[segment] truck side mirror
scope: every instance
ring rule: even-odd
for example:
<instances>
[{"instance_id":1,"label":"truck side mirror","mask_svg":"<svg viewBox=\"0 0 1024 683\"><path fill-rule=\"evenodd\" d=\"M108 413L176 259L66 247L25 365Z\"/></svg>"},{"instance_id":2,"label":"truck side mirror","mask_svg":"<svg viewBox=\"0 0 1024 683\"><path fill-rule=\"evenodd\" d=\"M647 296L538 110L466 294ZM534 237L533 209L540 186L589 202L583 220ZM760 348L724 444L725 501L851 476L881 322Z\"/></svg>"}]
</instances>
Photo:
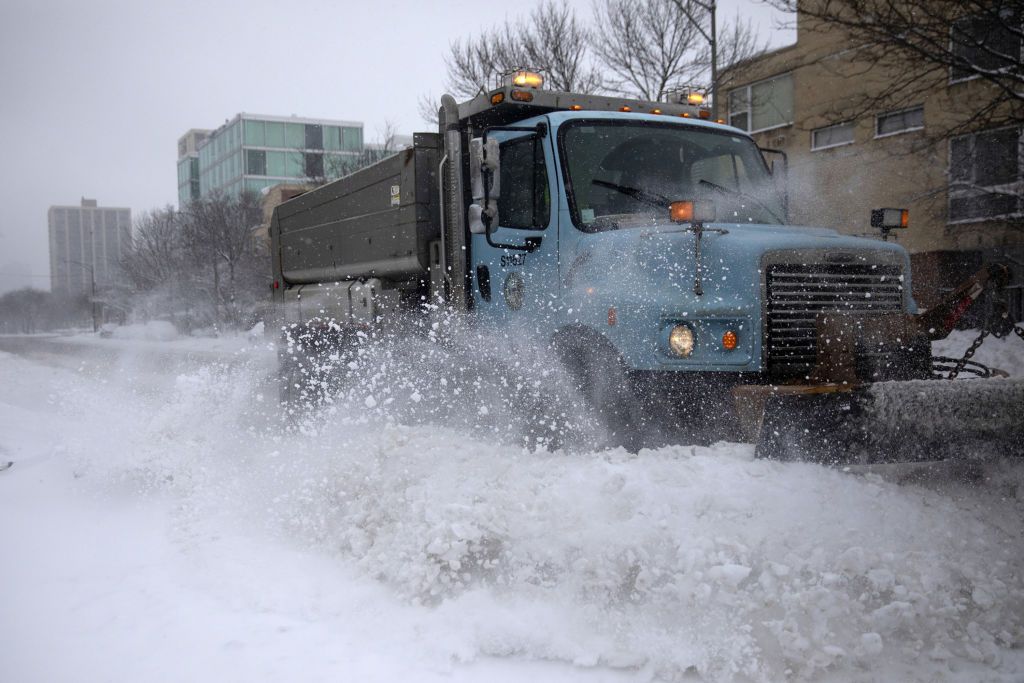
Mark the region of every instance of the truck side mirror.
<instances>
[{"instance_id":1,"label":"truck side mirror","mask_svg":"<svg viewBox=\"0 0 1024 683\"><path fill-rule=\"evenodd\" d=\"M470 168L471 188L473 199L478 202L485 198L496 199L500 196L500 147L497 139L489 138L484 142L483 138L473 138L470 142Z\"/></svg>"},{"instance_id":2,"label":"truck side mirror","mask_svg":"<svg viewBox=\"0 0 1024 683\"><path fill-rule=\"evenodd\" d=\"M474 234L484 234L497 225L498 220L497 209L497 201L500 191L500 146L496 139L473 138L470 142L470 171L471 191L474 202L469 208L468 220L470 232Z\"/></svg>"}]
</instances>

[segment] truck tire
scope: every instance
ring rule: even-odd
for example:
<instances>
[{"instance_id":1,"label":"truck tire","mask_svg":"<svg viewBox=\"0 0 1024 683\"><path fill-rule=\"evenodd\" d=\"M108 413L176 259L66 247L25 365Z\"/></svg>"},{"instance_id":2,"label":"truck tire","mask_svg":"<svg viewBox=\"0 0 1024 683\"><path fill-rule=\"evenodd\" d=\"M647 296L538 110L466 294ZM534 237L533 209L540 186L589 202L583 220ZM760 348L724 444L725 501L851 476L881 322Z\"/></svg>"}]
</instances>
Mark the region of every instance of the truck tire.
<instances>
[{"instance_id":1,"label":"truck tire","mask_svg":"<svg viewBox=\"0 0 1024 683\"><path fill-rule=\"evenodd\" d=\"M595 415L608 432L602 442L609 447L622 447L630 452L636 452L643 446L640 413L636 396L620 356L607 341L601 339L588 343L556 344L560 359L575 389L584 402L584 410ZM593 340L592 336L584 339Z\"/></svg>"}]
</instances>

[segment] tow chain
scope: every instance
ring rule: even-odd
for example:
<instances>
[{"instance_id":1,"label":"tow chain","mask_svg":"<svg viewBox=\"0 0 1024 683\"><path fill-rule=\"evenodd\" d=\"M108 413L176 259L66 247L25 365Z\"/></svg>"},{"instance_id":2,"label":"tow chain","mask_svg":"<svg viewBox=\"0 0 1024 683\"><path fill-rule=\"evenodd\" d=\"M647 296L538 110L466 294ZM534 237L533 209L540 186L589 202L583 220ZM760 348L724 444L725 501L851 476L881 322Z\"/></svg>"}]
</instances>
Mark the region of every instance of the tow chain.
<instances>
[{"instance_id":1,"label":"tow chain","mask_svg":"<svg viewBox=\"0 0 1024 683\"><path fill-rule=\"evenodd\" d=\"M996 338L1001 338L1009 336L1009 330L1002 332L995 330L990 331L989 326L986 325L964 353L963 357L957 360L954 366L950 371L946 379L953 380L961 373L971 360L978 349L990 334ZM1016 324L1012 327L1012 331L1024 341L1024 327Z\"/></svg>"},{"instance_id":2,"label":"tow chain","mask_svg":"<svg viewBox=\"0 0 1024 683\"><path fill-rule=\"evenodd\" d=\"M963 371L965 367L971 360L978 348L981 346L985 339L990 333L987 328L983 328L980 334L971 344L965 352L962 358L958 359L954 367L949 372L947 379L951 380L955 379Z\"/></svg>"}]
</instances>

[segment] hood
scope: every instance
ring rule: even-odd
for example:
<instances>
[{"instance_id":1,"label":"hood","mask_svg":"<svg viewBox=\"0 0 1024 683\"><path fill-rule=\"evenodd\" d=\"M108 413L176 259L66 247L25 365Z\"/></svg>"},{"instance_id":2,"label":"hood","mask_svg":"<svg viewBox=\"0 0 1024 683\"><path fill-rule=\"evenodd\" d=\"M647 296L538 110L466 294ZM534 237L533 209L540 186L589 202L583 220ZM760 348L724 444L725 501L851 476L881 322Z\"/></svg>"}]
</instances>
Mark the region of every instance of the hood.
<instances>
[{"instance_id":1,"label":"hood","mask_svg":"<svg viewBox=\"0 0 1024 683\"><path fill-rule=\"evenodd\" d=\"M895 243L840 234L834 230L812 227L718 223L708 224L701 240L701 281L704 295L696 296L693 284L697 276L695 234L679 223L652 221L651 225L590 234L578 242L576 259L585 261L591 276L588 281L603 280L626 297L649 303L661 298L664 304L689 309L739 310L759 305L762 270L768 260L808 263L825 262L902 263L906 287L909 292L909 258L904 248Z\"/></svg>"}]
</instances>

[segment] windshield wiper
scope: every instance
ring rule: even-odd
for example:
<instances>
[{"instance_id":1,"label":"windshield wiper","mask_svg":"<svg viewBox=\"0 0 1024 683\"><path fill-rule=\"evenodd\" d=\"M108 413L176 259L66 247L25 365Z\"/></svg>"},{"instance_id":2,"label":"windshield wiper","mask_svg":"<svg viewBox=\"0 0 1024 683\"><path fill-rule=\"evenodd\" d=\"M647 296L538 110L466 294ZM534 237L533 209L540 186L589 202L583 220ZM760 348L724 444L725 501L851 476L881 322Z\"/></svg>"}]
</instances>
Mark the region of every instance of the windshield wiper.
<instances>
[{"instance_id":1,"label":"windshield wiper","mask_svg":"<svg viewBox=\"0 0 1024 683\"><path fill-rule=\"evenodd\" d=\"M607 181L599 179L593 179L592 184L618 191L636 200L661 208L668 208L670 204L668 198L658 194L630 187L620 185Z\"/></svg>"},{"instance_id":2,"label":"windshield wiper","mask_svg":"<svg viewBox=\"0 0 1024 683\"><path fill-rule=\"evenodd\" d=\"M710 187L724 194L740 197L754 202L770 214L780 225L786 222L780 217L763 201L751 195L749 195L738 190L731 189L717 184L707 180L701 179L698 184Z\"/></svg>"}]
</instances>

